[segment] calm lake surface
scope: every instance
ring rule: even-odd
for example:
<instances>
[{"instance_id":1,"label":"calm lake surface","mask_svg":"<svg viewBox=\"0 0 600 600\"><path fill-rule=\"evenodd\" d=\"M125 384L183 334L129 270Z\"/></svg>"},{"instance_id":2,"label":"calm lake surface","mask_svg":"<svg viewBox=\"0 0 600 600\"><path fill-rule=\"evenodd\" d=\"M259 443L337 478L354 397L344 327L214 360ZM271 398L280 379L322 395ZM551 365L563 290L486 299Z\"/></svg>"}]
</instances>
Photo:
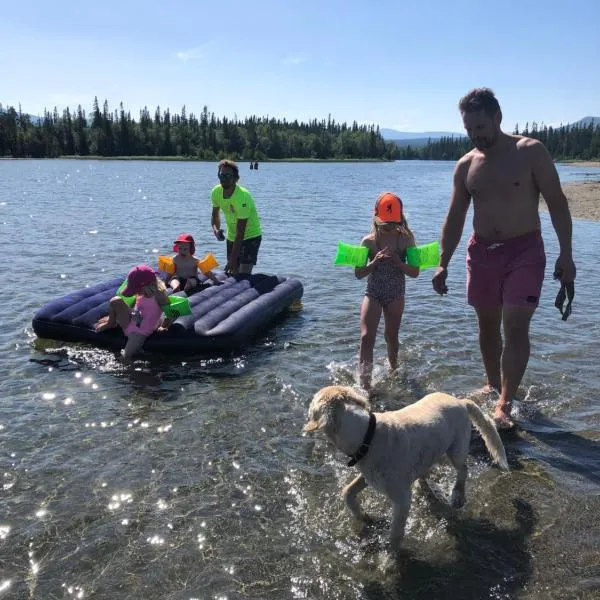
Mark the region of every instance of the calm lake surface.
<instances>
[{"instance_id":1,"label":"calm lake surface","mask_svg":"<svg viewBox=\"0 0 600 600\"><path fill-rule=\"evenodd\" d=\"M575 221L574 245L578 274L573 314L566 323L553 305L558 286L551 277L558 246L548 215L542 215L548 264L541 305L532 324L532 354L516 410L522 429L503 436L512 470L505 474L492 467L480 442L473 440L465 510L448 512L415 494L402 560L391 560L387 550L391 506L382 496L366 490L364 505L382 520L376 528L361 530L343 506L338 492L357 472L321 438L302 435L309 398L323 385L356 382L359 308L365 285L347 268L332 266L338 240L356 244L370 228L373 203L380 190L398 191L419 244L437 239L448 203L453 163L425 162L318 164L261 163L258 172L241 165L242 182L254 195L265 231L257 271L296 277L305 284L304 309L277 324L253 344L230 355L188 359L146 358L124 368L109 351L36 339L30 320L39 307L59 296L125 273L136 263L156 264L156 254L168 253L179 232L194 233L199 256L211 250L224 265L224 246L211 236L209 191L216 182L216 164L199 163L43 160L39 161L0 161L0 234L5 276L3 327L0 332L0 598L256 599L555 598L598 598L600 594L600 319L598 314L600 223ZM376 346L377 409L399 408L434 390L465 396L484 383L474 314L465 301L465 244L470 225L450 267L450 295L441 299L432 292L430 270L407 282L407 306L401 332L401 367L394 377L387 374L382 331ZM600 169L560 166L561 181L583 180ZM433 478L441 494L448 494L453 480L449 469L441 466ZM481 401L490 410L493 399Z\"/></svg>"}]
</instances>

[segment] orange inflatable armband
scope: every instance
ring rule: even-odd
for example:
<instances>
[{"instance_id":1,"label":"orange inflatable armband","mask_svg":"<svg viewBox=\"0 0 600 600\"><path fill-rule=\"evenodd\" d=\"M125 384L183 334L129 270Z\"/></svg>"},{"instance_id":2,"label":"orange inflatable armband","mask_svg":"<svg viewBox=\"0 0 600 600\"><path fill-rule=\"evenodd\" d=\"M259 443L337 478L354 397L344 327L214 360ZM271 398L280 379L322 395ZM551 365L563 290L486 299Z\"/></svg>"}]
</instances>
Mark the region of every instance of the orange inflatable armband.
<instances>
[{"instance_id":1,"label":"orange inflatable armband","mask_svg":"<svg viewBox=\"0 0 600 600\"><path fill-rule=\"evenodd\" d=\"M215 268L219 266L219 264L216 259L212 253L208 253L203 259L197 261L198 266L202 273L205 274Z\"/></svg>"},{"instance_id":2,"label":"orange inflatable armband","mask_svg":"<svg viewBox=\"0 0 600 600\"><path fill-rule=\"evenodd\" d=\"M175 265L172 258L167 256L158 256L158 269L170 275L175 274Z\"/></svg>"}]
</instances>

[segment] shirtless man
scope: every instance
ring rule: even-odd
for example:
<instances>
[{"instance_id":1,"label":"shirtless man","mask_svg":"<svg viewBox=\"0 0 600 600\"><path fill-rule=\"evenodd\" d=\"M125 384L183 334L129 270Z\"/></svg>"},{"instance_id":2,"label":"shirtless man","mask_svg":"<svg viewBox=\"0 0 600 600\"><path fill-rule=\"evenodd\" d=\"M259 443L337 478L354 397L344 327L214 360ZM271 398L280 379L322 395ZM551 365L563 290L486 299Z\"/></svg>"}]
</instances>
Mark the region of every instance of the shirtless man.
<instances>
[{"instance_id":1,"label":"shirtless man","mask_svg":"<svg viewBox=\"0 0 600 600\"><path fill-rule=\"evenodd\" d=\"M487 377L486 391L498 390L500 395L493 414L498 428L512 428L511 404L523 377L530 355L529 324L539 301L546 262L538 209L540 192L546 201L559 244L560 253L555 265L555 275L564 283L572 282L576 275L571 246L572 226L570 211L551 157L544 145L537 140L503 133L500 128L502 115L498 101L490 89L479 88L471 91L459 101L459 105L465 129L475 148L458 161L453 176L453 188L449 209L442 229L440 265L433 278L433 288L440 295L447 293L446 279L450 260L460 240L471 199L474 207L473 232L467 245L467 301L475 308L478 320L480 349ZM504 348L502 338L501 325L504 333Z\"/></svg>"}]
</instances>

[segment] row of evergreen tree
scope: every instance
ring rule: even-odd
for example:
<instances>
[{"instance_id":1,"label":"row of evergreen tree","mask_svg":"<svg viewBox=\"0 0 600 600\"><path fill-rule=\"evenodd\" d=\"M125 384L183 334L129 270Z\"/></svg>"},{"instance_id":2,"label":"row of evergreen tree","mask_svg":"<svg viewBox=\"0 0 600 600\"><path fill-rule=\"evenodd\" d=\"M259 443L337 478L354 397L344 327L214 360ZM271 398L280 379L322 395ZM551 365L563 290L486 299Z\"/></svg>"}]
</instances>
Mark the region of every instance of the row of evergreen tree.
<instances>
[{"instance_id":1,"label":"row of evergreen tree","mask_svg":"<svg viewBox=\"0 0 600 600\"><path fill-rule=\"evenodd\" d=\"M556 128L544 125L540 126L533 122L530 128L528 123L521 132L517 123L513 133L540 140L547 148L553 158L558 161L563 160L600 160L600 124L595 126L592 121L587 125L560 126ZM468 137L444 137L434 141L430 140L424 147L412 147L408 146L400 150L400 159L445 160L457 160L473 147Z\"/></svg>"},{"instance_id":2,"label":"row of evergreen tree","mask_svg":"<svg viewBox=\"0 0 600 600\"><path fill-rule=\"evenodd\" d=\"M163 111L158 106L152 116L146 107L141 111L137 121L121 106L113 113L106 100L101 110L96 97L90 116L79 106L75 115L67 108L60 115L56 108L51 112L45 111L43 117L34 119L13 107L0 111L0 156L26 157L95 156L113 157L120 156L185 157L208 160L213 160L225 157L248 160L283 159L290 158L313 159L343 158L352 159L395 159L399 157L397 145L383 140L378 126L338 123L330 117L326 120L313 120L307 123L270 118L250 117L243 120L217 117L205 107L199 117L187 113L184 105L180 114L173 114L167 109Z\"/></svg>"},{"instance_id":3,"label":"row of evergreen tree","mask_svg":"<svg viewBox=\"0 0 600 600\"><path fill-rule=\"evenodd\" d=\"M145 106L136 122L120 103L119 110L111 111L106 100L101 110L95 97L91 115L87 115L80 105L74 115L67 107L60 115L56 107L53 112L45 111L43 117L33 118L12 107L4 109L0 103L0 156L44 158L66 156L130 156L175 157L210 160L226 157L245 160L286 159L388 159L456 160L472 148L470 139L459 136L431 140L425 145L400 147L383 139L378 126L338 123L330 117L326 120L313 120L307 123L252 116L242 120L217 117L205 107L199 117L187 113L184 105L179 115L156 107L153 117ZM541 140L556 160L581 159L600 159L600 125L548 127L534 122L529 129L529 124L520 132L517 124L514 132Z\"/></svg>"}]
</instances>

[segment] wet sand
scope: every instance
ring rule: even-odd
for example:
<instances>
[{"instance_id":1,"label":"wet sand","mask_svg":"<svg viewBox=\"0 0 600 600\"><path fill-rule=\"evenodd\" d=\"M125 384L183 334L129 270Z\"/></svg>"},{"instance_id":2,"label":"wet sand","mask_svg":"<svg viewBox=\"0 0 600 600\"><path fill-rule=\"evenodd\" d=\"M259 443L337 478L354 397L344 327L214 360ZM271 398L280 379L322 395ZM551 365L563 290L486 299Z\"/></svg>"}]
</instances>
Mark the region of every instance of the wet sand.
<instances>
[{"instance_id":1,"label":"wet sand","mask_svg":"<svg viewBox=\"0 0 600 600\"><path fill-rule=\"evenodd\" d=\"M599 180L564 184L563 189L568 201L573 219L600 221L600 178ZM539 203L542 209L547 210L545 202L543 200Z\"/></svg>"},{"instance_id":2,"label":"wet sand","mask_svg":"<svg viewBox=\"0 0 600 600\"><path fill-rule=\"evenodd\" d=\"M571 161L569 162L562 162L557 164L560 164L569 166L586 167L591 167L600 168L600 161Z\"/></svg>"}]
</instances>

